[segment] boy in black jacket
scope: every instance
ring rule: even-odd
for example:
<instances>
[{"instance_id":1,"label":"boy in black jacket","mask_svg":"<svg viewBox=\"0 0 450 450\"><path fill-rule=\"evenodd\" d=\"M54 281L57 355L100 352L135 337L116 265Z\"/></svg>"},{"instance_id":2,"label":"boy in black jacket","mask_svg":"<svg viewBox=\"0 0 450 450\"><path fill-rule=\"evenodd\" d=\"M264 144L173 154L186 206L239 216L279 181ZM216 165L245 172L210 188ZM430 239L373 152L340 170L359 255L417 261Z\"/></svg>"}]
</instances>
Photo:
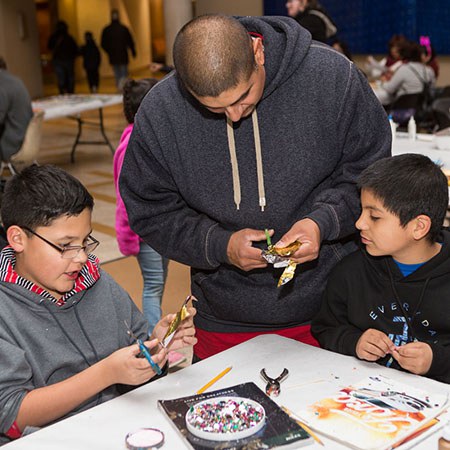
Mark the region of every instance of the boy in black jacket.
<instances>
[{"instance_id":1,"label":"boy in black jacket","mask_svg":"<svg viewBox=\"0 0 450 450\"><path fill-rule=\"evenodd\" d=\"M322 301L321 309L312 324L312 332L323 348L349 355L450 383L450 233L441 229L448 205L448 190L446 178L438 166L425 156L416 154L406 154L377 161L362 173L358 183L361 190L362 213L356 224L365 248L349 255L340 262L331 273Z\"/></svg>"}]
</instances>

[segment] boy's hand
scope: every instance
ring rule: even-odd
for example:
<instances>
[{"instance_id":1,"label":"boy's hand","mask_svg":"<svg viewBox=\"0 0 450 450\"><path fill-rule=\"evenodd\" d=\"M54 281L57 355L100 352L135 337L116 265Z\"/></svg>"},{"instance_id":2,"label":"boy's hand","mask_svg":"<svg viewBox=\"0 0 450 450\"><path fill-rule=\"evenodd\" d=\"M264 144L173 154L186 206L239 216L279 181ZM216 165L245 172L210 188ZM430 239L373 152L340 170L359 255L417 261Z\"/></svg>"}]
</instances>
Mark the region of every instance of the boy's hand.
<instances>
[{"instance_id":1,"label":"boy's hand","mask_svg":"<svg viewBox=\"0 0 450 450\"><path fill-rule=\"evenodd\" d=\"M381 358L392 352L395 347L393 343L386 334L378 330L372 329L368 329L362 334L357 343L356 348L356 353L358 358L370 361L376 361Z\"/></svg>"},{"instance_id":2,"label":"boy's hand","mask_svg":"<svg viewBox=\"0 0 450 450\"><path fill-rule=\"evenodd\" d=\"M146 358L138 358L137 356L140 352L139 346L136 344L117 350L104 360L108 371L107 375L111 377L111 384L117 384L138 385L146 382L153 377L155 373ZM167 349L161 349L152 356L153 361L162 368L165 364L167 360ZM155 339L151 341L145 341L144 344L150 350L158 345L158 341Z\"/></svg>"},{"instance_id":3,"label":"boy's hand","mask_svg":"<svg viewBox=\"0 0 450 450\"><path fill-rule=\"evenodd\" d=\"M433 357L433 353L431 348L427 343L421 342L412 342L399 347L396 346L392 354L395 359L403 369L415 374L422 375L426 374L430 369Z\"/></svg>"},{"instance_id":4,"label":"boy's hand","mask_svg":"<svg viewBox=\"0 0 450 450\"><path fill-rule=\"evenodd\" d=\"M187 308L189 315L180 325L168 346L169 350L176 350L188 346L194 345L198 342L195 336L195 328L193 322L193 318L196 313L196 309L192 306ZM159 321L154 328L152 334L152 338L157 338L161 343L167 331L172 320L175 318L176 314L168 314Z\"/></svg>"}]
</instances>

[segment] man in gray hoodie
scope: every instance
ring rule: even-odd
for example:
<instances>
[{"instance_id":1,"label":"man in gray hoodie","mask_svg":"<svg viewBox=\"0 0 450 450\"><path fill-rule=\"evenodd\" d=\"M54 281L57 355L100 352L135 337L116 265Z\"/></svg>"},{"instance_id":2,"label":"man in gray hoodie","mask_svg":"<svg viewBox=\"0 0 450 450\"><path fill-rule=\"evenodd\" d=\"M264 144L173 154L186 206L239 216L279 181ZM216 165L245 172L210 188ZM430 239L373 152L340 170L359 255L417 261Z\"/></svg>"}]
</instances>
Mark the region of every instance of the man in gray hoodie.
<instances>
[{"instance_id":1,"label":"man in gray hoodie","mask_svg":"<svg viewBox=\"0 0 450 450\"><path fill-rule=\"evenodd\" d=\"M321 293L330 270L352 247L346 240L355 232L354 225L360 209L356 180L360 172L372 162L390 154L391 136L386 115L360 71L346 58L329 47L311 40L310 34L292 19L279 17L241 18L214 15L199 17L185 25L178 35L174 47L175 70L155 86L142 102L126 154L120 180L121 191L129 216L131 227L150 245L163 255L191 266L192 291L198 300L196 357L204 358L261 333L272 332L315 344L309 332L310 321L319 308ZM300 263L293 280L279 289L276 284L281 271L267 265L260 254L265 245L264 228L271 229L278 247L299 240L304 244L290 259Z\"/></svg>"}]
</instances>

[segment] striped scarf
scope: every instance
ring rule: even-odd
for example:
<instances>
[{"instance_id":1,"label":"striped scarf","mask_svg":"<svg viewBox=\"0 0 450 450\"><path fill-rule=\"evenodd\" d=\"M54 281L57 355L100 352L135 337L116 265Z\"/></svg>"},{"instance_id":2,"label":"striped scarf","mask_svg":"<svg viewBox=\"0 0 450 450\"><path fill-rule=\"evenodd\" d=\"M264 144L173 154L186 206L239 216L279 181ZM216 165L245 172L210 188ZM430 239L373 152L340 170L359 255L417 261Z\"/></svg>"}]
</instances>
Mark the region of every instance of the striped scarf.
<instances>
[{"instance_id":1,"label":"striped scarf","mask_svg":"<svg viewBox=\"0 0 450 450\"><path fill-rule=\"evenodd\" d=\"M77 293L87 289L94 285L96 281L100 278L99 267L99 260L94 254L90 254L86 263L82 268L78 276L72 289L64 294L61 298L57 299L43 288L17 274L15 270L16 260L15 252L11 246L6 246L0 253L0 281L16 284L25 288L54 303L58 306L63 306L70 297Z\"/></svg>"}]
</instances>

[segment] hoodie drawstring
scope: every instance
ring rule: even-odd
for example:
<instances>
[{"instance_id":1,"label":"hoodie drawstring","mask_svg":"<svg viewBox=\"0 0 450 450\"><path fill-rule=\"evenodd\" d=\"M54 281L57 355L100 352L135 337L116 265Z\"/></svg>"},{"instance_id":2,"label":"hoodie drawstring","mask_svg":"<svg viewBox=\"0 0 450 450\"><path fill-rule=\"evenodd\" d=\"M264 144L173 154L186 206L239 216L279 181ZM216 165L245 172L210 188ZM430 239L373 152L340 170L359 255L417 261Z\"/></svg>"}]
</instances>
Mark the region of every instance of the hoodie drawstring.
<instances>
[{"instance_id":1,"label":"hoodie drawstring","mask_svg":"<svg viewBox=\"0 0 450 450\"><path fill-rule=\"evenodd\" d=\"M257 113L256 114L256 107L252 113L252 117L254 136L255 147L257 167L258 188L259 198L259 204L261 208L263 212L266 205L265 191L264 184L264 179L262 159L262 155L260 139L259 127Z\"/></svg>"},{"instance_id":2,"label":"hoodie drawstring","mask_svg":"<svg viewBox=\"0 0 450 450\"><path fill-rule=\"evenodd\" d=\"M231 120L227 116L227 129L228 143L230 155L232 169L233 187L234 197L234 201L236 205L236 209L239 210L240 203L241 199L241 193L239 172L237 158L236 153L236 149L234 135L233 124Z\"/></svg>"},{"instance_id":3,"label":"hoodie drawstring","mask_svg":"<svg viewBox=\"0 0 450 450\"><path fill-rule=\"evenodd\" d=\"M421 291L419 299L417 304L412 314L410 316L404 308L397 291L395 285L392 272L391 271L388 262L386 261L387 270L390 278L391 289L404 317L408 324L408 329L410 330L413 341L417 340L412 327L412 322L423 301L424 295L429 282L431 278L427 278Z\"/></svg>"},{"instance_id":4,"label":"hoodie drawstring","mask_svg":"<svg viewBox=\"0 0 450 450\"><path fill-rule=\"evenodd\" d=\"M258 186L259 204L261 211L264 211L266 204L263 167L261 146L258 119L255 108L252 113L252 118L254 137L256 158ZM234 201L236 205L236 209L239 210L241 199L241 191L238 164L236 153L236 148L234 136L233 122L227 116L227 129L228 143L230 155L232 170L233 183Z\"/></svg>"}]
</instances>

